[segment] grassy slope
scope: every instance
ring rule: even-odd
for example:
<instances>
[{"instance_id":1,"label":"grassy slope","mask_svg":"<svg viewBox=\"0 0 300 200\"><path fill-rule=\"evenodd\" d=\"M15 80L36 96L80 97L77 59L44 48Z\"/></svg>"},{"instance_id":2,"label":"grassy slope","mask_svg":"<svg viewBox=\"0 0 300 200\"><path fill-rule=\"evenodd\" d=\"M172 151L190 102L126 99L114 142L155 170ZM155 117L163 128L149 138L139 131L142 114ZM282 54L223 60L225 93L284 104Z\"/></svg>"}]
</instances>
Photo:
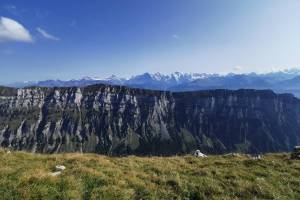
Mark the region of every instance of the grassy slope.
<instances>
[{"instance_id":1,"label":"grassy slope","mask_svg":"<svg viewBox=\"0 0 300 200\"><path fill-rule=\"evenodd\" d=\"M228 156L213 156L206 158L198 158L190 156L178 157L137 157L133 156L120 158L115 158L90 154L76 154L42 155L19 152L14 152L7 154L4 150L0 150L0 199L211 199L300 199L300 161L290 160L288 154L272 154L264 156L262 160L253 160L245 156L232 157ZM58 163L68 167L59 177L52 177L48 175Z\"/></svg>"}]
</instances>

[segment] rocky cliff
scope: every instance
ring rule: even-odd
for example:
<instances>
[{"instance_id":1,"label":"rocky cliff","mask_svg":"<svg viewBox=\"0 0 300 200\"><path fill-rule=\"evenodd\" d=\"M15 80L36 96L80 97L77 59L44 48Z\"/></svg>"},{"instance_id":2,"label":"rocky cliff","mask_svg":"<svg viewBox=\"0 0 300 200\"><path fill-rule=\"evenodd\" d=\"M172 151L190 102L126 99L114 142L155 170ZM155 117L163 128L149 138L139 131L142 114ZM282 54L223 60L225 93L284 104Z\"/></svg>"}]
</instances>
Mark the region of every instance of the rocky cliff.
<instances>
[{"instance_id":1,"label":"rocky cliff","mask_svg":"<svg viewBox=\"0 0 300 200\"><path fill-rule=\"evenodd\" d=\"M217 90L193 92L180 92L176 93L127 88L118 86L97 85L80 88L33 88L17 89L0 87L0 146L21 150L44 153L73 152L92 152L113 155L137 154L142 155L164 155L188 153L196 149L209 153L221 153L235 151L250 152L254 153L284 151L290 150L296 145L300 143L300 100L288 94L279 95L267 90L239 90L235 91L225 90Z\"/></svg>"}]
</instances>

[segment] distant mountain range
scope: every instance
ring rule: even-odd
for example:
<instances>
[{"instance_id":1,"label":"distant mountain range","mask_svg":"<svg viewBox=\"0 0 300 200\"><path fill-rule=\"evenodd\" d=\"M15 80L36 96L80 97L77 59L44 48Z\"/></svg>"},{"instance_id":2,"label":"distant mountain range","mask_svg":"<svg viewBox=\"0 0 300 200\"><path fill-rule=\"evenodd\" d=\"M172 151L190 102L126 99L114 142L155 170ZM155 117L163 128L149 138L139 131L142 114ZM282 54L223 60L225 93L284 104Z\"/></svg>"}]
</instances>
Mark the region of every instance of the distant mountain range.
<instances>
[{"instance_id":1,"label":"distant mountain range","mask_svg":"<svg viewBox=\"0 0 300 200\"><path fill-rule=\"evenodd\" d=\"M122 85L135 88L158 90L181 91L189 91L213 89L271 89L279 93L291 93L300 98L300 69L290 69L281 71L259 74L255 73L239 74L230 73L225 75L201 73L185 73L177 72L166 75L159 73L152 74L146 73L128 78L121 78L114 75L104 79L98 78L85 77L81 79L63 80L51 80L39 81L19 82L7 85L11 87L22 88L31 86L50 87L81 87L100 83L114 85Z\"/></svg>"}]
</instances>

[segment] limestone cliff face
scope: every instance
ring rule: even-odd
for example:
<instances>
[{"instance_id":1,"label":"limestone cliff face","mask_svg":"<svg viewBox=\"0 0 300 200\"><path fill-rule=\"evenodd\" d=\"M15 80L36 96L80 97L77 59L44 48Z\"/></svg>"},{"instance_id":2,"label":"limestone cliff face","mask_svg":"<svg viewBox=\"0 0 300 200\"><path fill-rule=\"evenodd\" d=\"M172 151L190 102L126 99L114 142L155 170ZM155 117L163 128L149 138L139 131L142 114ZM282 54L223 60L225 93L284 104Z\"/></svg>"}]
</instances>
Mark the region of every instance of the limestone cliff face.
<instances>
[{"instance_id":1,"label":"limestone cliff face","mask_svg":"<svg viewBox=\"0 0 300 200\"><path fill-rule=\"evenodd\" d=\"M35 152L46 153L73 152L92 152L113 155L138 154L151 155L164 155L188 153L196 149L211 153L221 153L234 151L253 152L267 152L286 151L300 143L300 101L290 95L278 95L270 91L242 90L235 91L221 90L176 93L145 90L114 86L100 85L95 85L82 88L32 88L22 89L0 88L0 146Z\"/></svg>"}]
</instances>

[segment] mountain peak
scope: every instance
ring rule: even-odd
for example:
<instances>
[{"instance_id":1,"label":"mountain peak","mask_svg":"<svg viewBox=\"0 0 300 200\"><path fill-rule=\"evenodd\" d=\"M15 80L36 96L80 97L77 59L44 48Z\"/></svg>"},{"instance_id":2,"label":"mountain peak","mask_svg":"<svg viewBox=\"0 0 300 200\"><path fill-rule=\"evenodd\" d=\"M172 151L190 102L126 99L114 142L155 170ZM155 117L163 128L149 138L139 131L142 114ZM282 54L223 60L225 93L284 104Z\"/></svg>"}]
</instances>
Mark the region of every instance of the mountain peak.
<instances>
[{"instance_id":1,"label":"mountain peak","mask_svg":"<svg viewBox=\"0 0 300 200\"><path fill-rule=\"evenodd\" d=\"M272 89L279 92L286 92L295 94L296 96L300 96L299 92L300 90L300 78L294 78L300 75L300 70L296 69L289 69L280 71L262 74L251 73L245 74L230 73L222 75L218 74L200 73L189 73L176 71L169 74L163 74L159 72L153 73L146 72L142 74L134 76L128 79L118 77L115 74L103 79L96 77L84 77L80 79L64 80L51 80L15 83L7 86L19 87L17 88L32 86L55 87L83 86L103 83L101 84L121 85L138 88L163 90L178 91L185 91L209 89L223 88L230 89L248 88L259 89Z\"/></svg>"}]
</instances>

